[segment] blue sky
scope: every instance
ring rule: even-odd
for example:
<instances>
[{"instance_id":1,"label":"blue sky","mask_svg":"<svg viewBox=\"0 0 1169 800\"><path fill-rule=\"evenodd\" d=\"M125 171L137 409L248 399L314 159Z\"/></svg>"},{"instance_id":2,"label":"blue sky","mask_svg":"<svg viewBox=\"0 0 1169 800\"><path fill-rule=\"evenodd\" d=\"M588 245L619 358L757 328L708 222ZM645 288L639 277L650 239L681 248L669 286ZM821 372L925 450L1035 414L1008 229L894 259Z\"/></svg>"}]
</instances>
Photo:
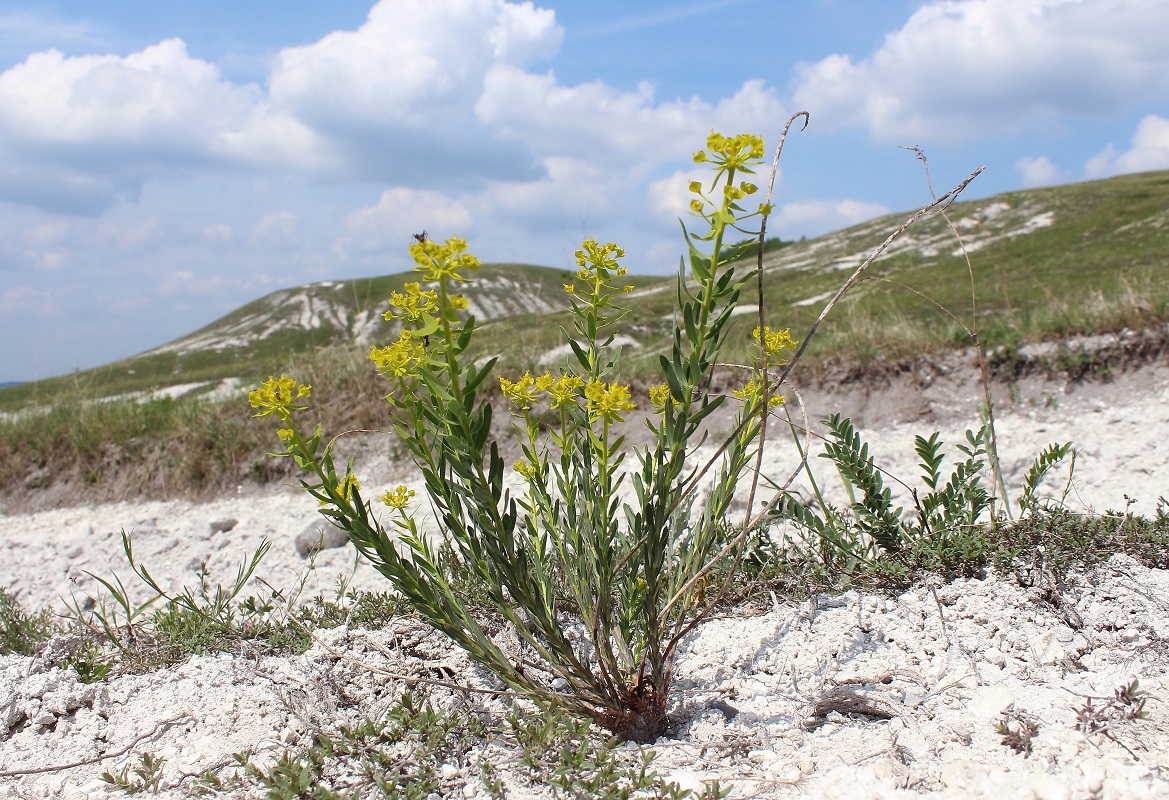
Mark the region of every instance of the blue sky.
<instances>
[{"instance_id":1,"label":"blue sky","mask_svg":"<svg viewBox=\"0 0 1169 800\"><path fill-rule=\"evenodd\" d=\"M920 168L899 144L924 147L939 189L986 165L969 196L1169 167L1169 3L1164 0L745 0L673 1L341 0L0 2L0 382L46 377L128 356L182 335L271 290L305 282L407 270L409 234L464 235L481 258L565 266L584 235L623 243L633 272L669 272L681 250L676 220L684 208L691 153L711 130L761 132L772 147L787 116L802 109L812 114L809 129L788 139L771 230L786 238L812 236L927 200Z\"/></svg>"}]
</instances>

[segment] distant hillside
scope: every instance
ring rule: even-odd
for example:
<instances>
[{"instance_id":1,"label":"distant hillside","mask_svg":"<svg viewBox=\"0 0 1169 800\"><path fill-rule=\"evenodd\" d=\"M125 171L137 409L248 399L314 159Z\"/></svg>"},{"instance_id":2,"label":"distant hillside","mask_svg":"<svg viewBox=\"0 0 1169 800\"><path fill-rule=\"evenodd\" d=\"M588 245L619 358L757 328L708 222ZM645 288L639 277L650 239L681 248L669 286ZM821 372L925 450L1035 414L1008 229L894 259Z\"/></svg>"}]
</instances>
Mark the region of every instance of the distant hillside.
<instances>
[{"instance_id":1,"label":"distant hillside","mask_svg":"<svg viewBox=\"0 0 1169 800\"><path fill-rule=\"evenodd\" d=\"M68 385L83 385L95 397L149 392L159 394L223 393L236 390L241 378L249 380L266 370L278 369L282 360L304 350L354 343L365 348L392 335L396 324L383 319L390 293L418 277L414 272L386 276L319 282L277 291L243 306L197 331L138 355L68 376ZM469 301L469 310L483 322L548 312L563 304L563 286L572 273L534 265L493 263L483 264L474 281L463 293ZM49 395L65 386L65 379L57 378L0 391L0 407L12 407L39 393ZM659 279L633 278L636 284Z\"/></svg>"},{"instance_id":2,"label":"distant hillside","mask_svg":"<svg viewBox=\"0 0 1169 800\"><path fill-rule=\"evenodd\" d=\"M979 322L985 343L1010 348L1046 339L1169 322L1169 172L1151 172L1106 180L1009 193L953 205L947 213L970 255L977 280ZM292 354L326 346L384 341L393 332L381 316L390 292L412 278L410 273L384 277L322 282L278 291L246 305L198 331L143 354L68 377L69 385L85 385L92 397L146 391L238 391L239 384L276 369ZM818 335L809 357L864 361L910 357L937 348L969 344L963 330L928 300L891 282L909 285L970 323L970 285L966 260L945 218L937 214L919 221L869 271L873 279L857 286ZM478 340L480 351L502 356L501 367L511 369L562 362L565 354L559 328L563 321L565 271L520 264L485 264L467 295L473 312L486 324ZM899 212L833 234L769 250L765 255L764 303L768 322L802 335L843 281L911 212ZM667 345L675 300L673 277L630 277L638 289L626 299L632 311L621 324L621 343L627 345L627 365L649 370ZM66 383L61 379L0 389L0 407L14 408L35 395L50 395ZM755 322L758 306L749 287L736 320L744 342Z\"/></svg>"}]
</instances>

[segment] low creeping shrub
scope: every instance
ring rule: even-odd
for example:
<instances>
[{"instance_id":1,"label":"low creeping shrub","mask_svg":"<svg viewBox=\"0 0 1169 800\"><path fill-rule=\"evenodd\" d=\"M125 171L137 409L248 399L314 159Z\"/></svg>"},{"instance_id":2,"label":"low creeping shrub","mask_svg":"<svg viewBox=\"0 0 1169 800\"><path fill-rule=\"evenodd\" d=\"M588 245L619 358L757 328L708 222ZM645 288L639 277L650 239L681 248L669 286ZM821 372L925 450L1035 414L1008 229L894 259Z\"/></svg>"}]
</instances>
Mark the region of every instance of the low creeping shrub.
<instances>
[{"instance_id":1,"label":"low creeping shrub","mask_svg":"<svg viewBox=\"0 0 1169 800\"><path fill-rule=\"evenodd\" d=\"M867 446L849 419L833 413L823 423L829 431L820 457L830 460L837 469L851 502L847 508L838 508L827 502L807 461L804 465L816 502L805 504L792 492L781 491L770 513L775 521L789 520L801 534L796 547L816 549L824 564L850 574L861 564L869 564L893 578L910 570L967 573L982 567L999 545L988 535L987 527L1006 521L1004 514L994 512L995 499L982 484L990 443L990 423L965 433L965 442L956 445L959 457L947 476L943 473L944 445L936 431L930 437L916 436L914 446L920 460L922 489L903 484L913 499L915 515L907 515L903 507L895 507L892 493ZM1075 454L1069 444L1051 444L1036 457L1026 475L1018 507L1025 518L1057 514L1070 488ZM1038 485L1071 453L1067 486L1058 501L1041 499ZM778 544L763 539L761 546L770 546L774 557Z\"/></svg>"},{"instance_id":2,"label":"low creeping shrub","mask_svg":"<svg viewBox=\"0 0 1169 800\"><path fill-rule=\"evenodd\" d=\"M311 744L286 751L265 767L250 753L235 754L235 773L224 778L210 771L196 781L195 792L212 797L231 790L262 788L272 800L368 797L389 800L421 800L428 797L472 796L479 787L494 799L523 795L526 787L549 787L556 798L675 800L720 800L730 792L715 781L707 783L700 795L668 782L650 768L656 756L653 750L619 748L611 737L600 737L589 722L570 719L562 712L533 715L515 707L503 718L465 708L457 701L445 708L421 694L405 692L382 718L366 718L328 733L317 733ZM519 754L508 766L491 763L490 752L501 747Z\"/></svg>"},{"instance_id":3,"label":"low creeping shrub","mask_svg":"<svg viewBox=\"0 0 1169 800\"><path fill-rule=\"evenodd\" d=\"M47 608L33 613L27 612L20 604L17 597L4 588L0 586L0 655L16 654L21 655L34 655L39 645L61 632L61 628L56 622L51 611Z\"/></svg>"}]
</instances>

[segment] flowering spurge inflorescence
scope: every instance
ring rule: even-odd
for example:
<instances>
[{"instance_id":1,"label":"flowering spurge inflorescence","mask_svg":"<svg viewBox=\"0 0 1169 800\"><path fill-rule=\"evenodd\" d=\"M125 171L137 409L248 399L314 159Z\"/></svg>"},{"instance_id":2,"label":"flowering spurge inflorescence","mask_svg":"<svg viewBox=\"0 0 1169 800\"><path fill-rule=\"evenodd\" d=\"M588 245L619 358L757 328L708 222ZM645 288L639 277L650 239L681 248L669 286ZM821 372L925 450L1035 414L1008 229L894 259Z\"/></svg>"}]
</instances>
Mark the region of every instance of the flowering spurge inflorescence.
<instances>
[{"instance_id":1,"label":"flowering spurge inflorescence","mask_svg":"<svg viewBox=\"0 0 1169 800\"><path fill-rule=\"evenodd\" d=\"M693 210L708 229L686 235L690 269L678 279L679 310L668 352L660 357L661 381L649 389L651 443L633 451L620 430L636 406L630 385L616 377L622 349L614 344L626 311L614 299L629 291L621 246L587 239L576 253L578 272L566 287L572 324L562 330L570 347L570 363L555 371L498 377L523 455L513 467L523 485L516 495L492 431L492 404L481 395L497 360L468 357L476 326L456 288L480 265L463 240L419 241L410 247L421 279L392 294L387 315L404 326L395 343L371 349L370 358L396 389L387 398L395 408L394 428L421 472L443 546L423 534L410 507L413 491L402 485L383 494L380 514L364 499L350 469L339 476L319 433L302 439L292 421L295 382L270 386L261 406L288 424L287 453L309 472L303 486L323 503L322 512L348 531L354 544L431 625L445 633L506 684L537 702L566 708L628 739L651 741L663 732L678 642L710 608L702 589L710 569L741 540L724 522L736 484L755 450L764 394L751 382L741 391L740 423L724 448L723 466L703 498L693 496L702 422L726 400L709 388L743 282L755 275L734 262L745 250L723 245L726 233L770 212L767 204L747 213L736 203L757 189L741 179L761 160L764 145L759 137L712 135L696 160L716 167L709 190L696 183ZM481 625L467 598L473 594L509 623L526 648L522 661L503 651ZM763 369L793 343L786 331L756 330ZM456 576L475 585L471 593L457 585ZM571 630L587 631L585 648ZM624 464L631 451L637 464Z\"/></svg>"},{"instance_id":2,"label":"flowering spurge inflorescence","mask_svg":"<svg viewBox=\"0 0 1169 800\"><path fill-rule=\"evenodd\" d=\"M308 405L297 405L296 401L311 395L311 386L299 384L293 379L282 375L279 379L271 377L256 389L249 392L250 407L262 409L254 416L261 417L274 414L283 421L287 420L293 411L306 409Z\"/></svg>"}]
</instances>

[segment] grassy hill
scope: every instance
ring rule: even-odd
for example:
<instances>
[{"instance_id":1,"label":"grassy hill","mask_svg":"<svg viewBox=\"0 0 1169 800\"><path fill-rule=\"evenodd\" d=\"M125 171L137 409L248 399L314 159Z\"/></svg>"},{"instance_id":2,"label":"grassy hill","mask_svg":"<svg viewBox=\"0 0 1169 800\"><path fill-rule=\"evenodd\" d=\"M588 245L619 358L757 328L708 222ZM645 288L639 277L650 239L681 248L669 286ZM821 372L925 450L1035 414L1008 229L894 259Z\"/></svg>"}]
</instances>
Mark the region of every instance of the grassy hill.
<instances>
[{"instance_id":1,"label":"grassy hill","mask_svg":"<svg viewBox=\"0 0 1169 800\"><path fill-rule=\"evenodd\" d=\"M953 205L947 213L970 255L975 273L980 325L985 343L1010 348L1051 338L1155 325L1169 318L1169 172L1151 172L1106 180L1016 192ZM278 291L248 304L204 328L146 353L74 375L0 389L0 409L11 409L73 388L93 398L170 389L172 394L223 391L287 367L288 359L329 346L367 348L394 335L381 316L388 294L412 278L409 274L322 282ZM929 301L889 281L911 286L970 323L970 285L966 261L946 219L938 214L921 220L869 269L870 278L849 294L814 341L808 357L863 363L873 358L902 359L969 342L960 326ZM557 361L566 271L521 264L486 264L467 294L476 317L487 322L477 343L482 351L503 356L502 367L520 369ZM844 279L909 213L903 211L825 236L769 250L765 256L764 307L770 325L805 331ZM622 325L628 365L635 373L651 369L668 336L675 295L673 277L632 277L639 290L627 299L631 312ZM745 340L756 319L753 290L737 319Z\"/></svg>"},{"instance_id":2,"label":"grassy hill","mask_svg":"<svg viewBox=\"0 0 1169 800\"><path fill-rule=\"evenodd\" d=\"M270 426L251 417L241 389L283 371L317 387L311 413L330 431L385 427L384 383L364 357L371 343L391 340L395 331L380 317L389 293L412 278L408 274L306 285L268 294L198 331L138 356L66 377L0 389L0 505L12 509L149 496L211 495L245 481L286 478L289 465L263 456L272 447ZM1152 172L1095 182L1018 192L956 204L947 213L973 263L982 341L1006 369L1014 369L1031 352L1048 353L1055 368L1096 369L1107 360L1066 345L1076 337L1138 330L1146 351L1164 349L1169 319L1169 172ZM945 217L925 217L887 251L822 326L795 375L797 379L828 365L835 376L877 363L897 370L900 364L971 344L961 324L938 309L938 303L971 326L970 278L965 257ZM472 347L500 358L500 369L506 373L566 365L568 353L558 328L566 322L563 270L515 264L491 264L466 294L483 325ZM905 211L815 239L765 250L763 304L768 325L789 328L799 339L849 274L909 215ZM675 304L674 277L640 277L623 301L631 310L619 325L625 377L654 379L658 354L667 348ZM724 360L742 363L758 308L753 284L745 293ZM228 401L221 403L187 402L190 397Z\"/></svg>"},{"instance_id":3,"label":"grassy hill","mask_svg":"<svg viewBox=\"0 0 1169 800\"><path fill-rule=\"evenodd\" d=\"M330 346L355 345L368 351L369 344L382 342L393 334L393 325L382 318L390 293L416 277L411 272L387 276L320 282L277 291L245 305L197 331L136 356L66 376L0 389L0 409L10 410L32 400L75 391L92 398L147 392L197 395L229 388L268 372L280 370L289 357ZM562 287L568 273L550 268L520 264L485 264L466 294L472 311L482 321L545 313L559 307L564 295ZM645 283L653 279L639 278L634 282Z\"/></svg>"}]
</instances>

